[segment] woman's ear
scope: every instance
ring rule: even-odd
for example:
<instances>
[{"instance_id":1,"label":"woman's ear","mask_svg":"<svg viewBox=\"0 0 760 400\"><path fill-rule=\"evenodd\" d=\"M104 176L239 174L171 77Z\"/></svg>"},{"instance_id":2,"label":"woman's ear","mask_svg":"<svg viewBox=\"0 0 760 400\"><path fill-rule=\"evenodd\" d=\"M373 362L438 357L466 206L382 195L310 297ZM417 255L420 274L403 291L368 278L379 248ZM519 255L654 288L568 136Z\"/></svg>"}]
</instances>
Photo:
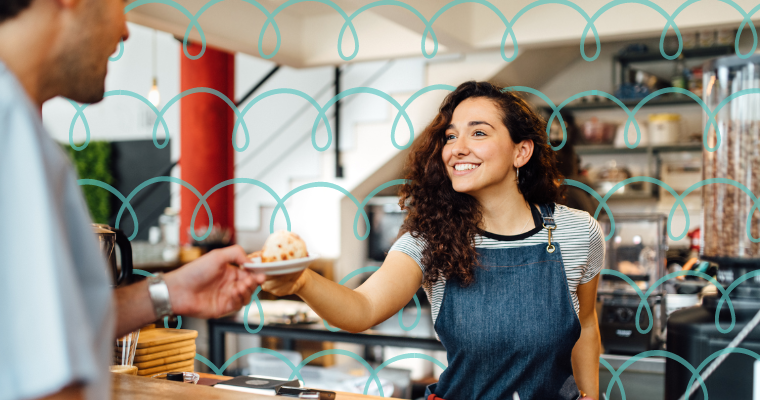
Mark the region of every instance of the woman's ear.
<instances>
[{"instance_id":1,"label":"woman's ear","mask_svg":"<svg viewBox=\"0 0 760 400\"><path fill-rule=\"evenodd\" d=\"M526 139L516 144L515 149L516 154L514 162L516 168L519 168L526 164L530 159L532 155L534 148L534 143L531 139Z\"/></svg>"}]
</instances>

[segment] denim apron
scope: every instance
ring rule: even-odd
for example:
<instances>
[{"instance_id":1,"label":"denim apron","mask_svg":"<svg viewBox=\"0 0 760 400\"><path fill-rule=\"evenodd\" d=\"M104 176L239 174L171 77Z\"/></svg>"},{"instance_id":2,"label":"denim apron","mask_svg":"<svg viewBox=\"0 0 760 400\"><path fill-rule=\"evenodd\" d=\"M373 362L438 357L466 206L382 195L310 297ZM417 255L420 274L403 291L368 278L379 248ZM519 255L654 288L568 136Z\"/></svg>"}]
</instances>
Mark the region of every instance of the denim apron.
<instances>
[{"instance_id":1,"label":"denim apron","mask_svg":"<svg viewBox=\"0 0 760 400\"><path fill-rule=\"evenodd\" d=\"M550 206L540 205L544 229L535 234L547 234L547 243L508 249L477 249L481 268L475 268L475 282L463 289L455 278L447 280L441 307L434 327L447 352L448 367L441 375L438 383L427 386L425 400L432 393L446 400L481 399L512 399L513 393L517 391L521 400L542 399L578 399L580 395L573 376L571 361L571 352L580 335L581 327L571 300L559 244L551 241L552 230L556 228Z\"/></svg>"}]
</instances>

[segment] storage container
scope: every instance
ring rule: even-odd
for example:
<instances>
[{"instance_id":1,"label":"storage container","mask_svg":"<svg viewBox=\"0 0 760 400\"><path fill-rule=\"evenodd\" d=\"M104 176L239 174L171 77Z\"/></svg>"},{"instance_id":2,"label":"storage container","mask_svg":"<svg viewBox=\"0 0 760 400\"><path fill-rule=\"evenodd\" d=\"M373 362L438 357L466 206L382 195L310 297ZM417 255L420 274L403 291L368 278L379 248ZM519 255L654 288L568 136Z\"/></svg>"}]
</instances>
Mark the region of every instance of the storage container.
<instances>
[{"instance_id":1,"label":"storage container","mask_svg":"<svg viewBox=\"0 0 760 400\"><path fill-rule=\"evenodd\" d=\"M664 113L660 114L651 114L649 117L649 140L654 145L659 145L674 144L678 141L680 133L681 117L679 114L669 113Z\"/></svg>"},{"instance_id":2,"label":"storage container","mask_svg":"<svg viewBox=\"0 0 760 400\"><path fill-rule=\"evenodd\" d=\"M704 113L703 123L708 124L707 148L703 149L704 179L719 178L729 179L744 186L756 196L760 195L760 92L760 55L755 55L747 59L742 59L737 56L723 58L706 63L704 69L704 100L708 108L717 111L715 118L716 124L709 123L708 115ZM704 205L702 255L714 261L722 263L752 260L760 261L760 243L754 243L747 234L748 217L751 213L750 233L753 237L760 238L760 212L756 209L750 195L735 185L724 183L714 183L703 187L703 201Z\"/></svg>"}]
</instances>

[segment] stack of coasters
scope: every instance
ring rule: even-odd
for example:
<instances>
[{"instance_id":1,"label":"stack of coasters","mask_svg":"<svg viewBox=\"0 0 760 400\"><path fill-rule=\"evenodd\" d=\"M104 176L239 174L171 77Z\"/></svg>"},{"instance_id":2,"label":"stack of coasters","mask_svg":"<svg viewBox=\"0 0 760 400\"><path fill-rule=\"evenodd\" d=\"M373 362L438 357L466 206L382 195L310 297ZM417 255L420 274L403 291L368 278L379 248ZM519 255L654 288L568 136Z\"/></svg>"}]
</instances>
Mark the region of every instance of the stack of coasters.
<instances>
[{"instance_id":1,"label":"stack of coasters","mask_svg":"<svg viewBox=\"0 0 760 400\"><path fill-rule=\"evenodd\" d=\"M137 367L139 376L147 376L164 372L171 372L175 371L194 372L194 360L196 352L195 340L198 334L196 330L156 328L141 331L138 341L133 365ZM120 347L116 347L117 359L121 357Z\"/></svg>"}]
</instances>

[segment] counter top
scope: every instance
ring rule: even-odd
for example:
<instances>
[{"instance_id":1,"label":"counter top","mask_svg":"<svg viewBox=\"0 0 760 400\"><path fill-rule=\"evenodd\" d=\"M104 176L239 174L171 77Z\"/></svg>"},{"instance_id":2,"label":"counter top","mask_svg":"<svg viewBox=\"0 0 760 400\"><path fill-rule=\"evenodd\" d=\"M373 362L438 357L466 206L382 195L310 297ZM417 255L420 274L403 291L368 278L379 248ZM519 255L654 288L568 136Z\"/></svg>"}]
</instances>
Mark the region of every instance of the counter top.
<instances>
[{"instance_id":1,"label":"counter top","mask_svg":"<svg viewBox=\"0 0 760 400\"><path fill-rule=\"evenodd\" d=\"M207 386L168 381L143 377L118 374L112 374L112 400L153 400L191 400L195 399L212 400L249 400L288 399L290 398L255 394L219 389ZM383 400L379 397L340 392L336 392L336 400ZM205 374L204 377L213 377ZM221 379L226 377L217 377Z\"/></svg>"}]
</instances>

